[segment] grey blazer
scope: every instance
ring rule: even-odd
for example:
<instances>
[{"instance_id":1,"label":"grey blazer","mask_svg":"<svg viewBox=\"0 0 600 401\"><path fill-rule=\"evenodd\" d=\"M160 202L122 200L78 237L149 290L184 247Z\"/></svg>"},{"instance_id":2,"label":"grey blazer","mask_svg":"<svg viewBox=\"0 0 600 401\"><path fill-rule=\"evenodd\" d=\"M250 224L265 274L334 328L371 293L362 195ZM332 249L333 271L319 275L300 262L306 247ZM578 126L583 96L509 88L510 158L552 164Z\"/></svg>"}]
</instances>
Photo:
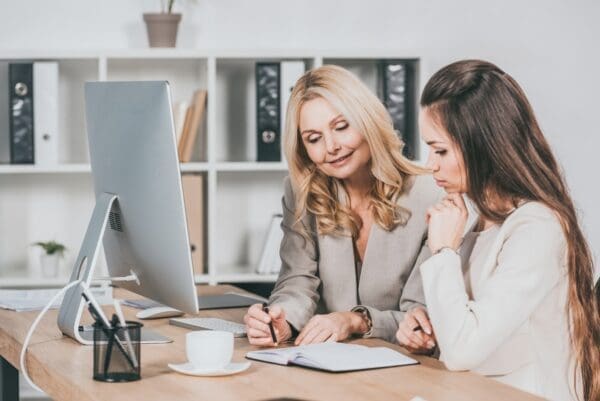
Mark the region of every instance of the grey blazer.
<instances>
[{"instance_id":1,"label":"grey blazer","mask_svg":"<svg viewBox=\"0 0 600 401\"><path fill-rule=\"evenodd\" d=\"M285 179L285 193L282 201L283 215L282 229L284 234L280 249L282 267L269 303L280 305L285 311L287 320L296 330L301 330L313 315L338 311L349 311L358 306L363 306L369 311L374 328L367 336L378 337L394 342L398 325L406 311L416 306L424 304L424 297L418 265L430 256L429 250L425 244L427 229L425 218L426 209L441 199L442 193L429 176L411 177L406 191L399 200L400 205L412 212L407 223L388 232L376 224L372 225L357 286L352 237L312 234L312 241L307 241L294 227L294 196L289 178ZM315 216L309 215L301 222L316 234Z\"/></svg>"}]
</instances>

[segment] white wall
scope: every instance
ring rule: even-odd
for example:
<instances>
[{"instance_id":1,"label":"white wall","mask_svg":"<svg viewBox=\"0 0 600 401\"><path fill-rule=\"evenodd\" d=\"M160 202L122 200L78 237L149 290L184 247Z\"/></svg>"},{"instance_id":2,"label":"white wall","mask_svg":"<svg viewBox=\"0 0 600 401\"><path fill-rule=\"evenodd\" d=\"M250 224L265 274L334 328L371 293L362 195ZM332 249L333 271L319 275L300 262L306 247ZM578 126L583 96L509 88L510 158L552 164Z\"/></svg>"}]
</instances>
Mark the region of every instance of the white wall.
<instances>
[{"instance_id":1,"label":"white wall","mask_svg":"<svg viewBox=\"0 0 600 401\"><path fill-rule=\"evenodd\" d=\"M506 0L499 2L475 0L343 0L178 0L175 8L184 12L178 47L199 48L291 48L312 49L367 48L398 49L400 53L421 56L424 76L428 76L447 63L465 57L488 59L498 64L517 79L527 92L541 123L564 169L595 255L600 256L600 194L599 183L592 161L599 156L600 142L597 130L597 92L600 88L600 56L598 41L600 37L600 2L592 0ZM159 0L123 0L31 0L5 1L0 4L0 49L62 49L147 47L141 13L158 10Z\"/></svg>"}]
</instances>

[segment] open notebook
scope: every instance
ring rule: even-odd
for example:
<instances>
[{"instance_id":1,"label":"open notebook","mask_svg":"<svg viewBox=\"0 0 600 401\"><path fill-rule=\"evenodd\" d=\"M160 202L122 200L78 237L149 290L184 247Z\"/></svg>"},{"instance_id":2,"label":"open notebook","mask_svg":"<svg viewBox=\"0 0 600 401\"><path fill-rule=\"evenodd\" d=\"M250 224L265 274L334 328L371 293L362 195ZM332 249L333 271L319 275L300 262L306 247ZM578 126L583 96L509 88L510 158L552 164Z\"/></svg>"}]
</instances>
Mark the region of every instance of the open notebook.
<instances>
[{"instance_id":1,"label":"open notebook","mask_svg":"<svg viewBox=\"0 0 600 401\"><path fill-rule=\"evenodd\" d=\"M283 365L297 365L332 372L342 372L418 364L419 362L391 349L383 347L367 347L361 345L331 342L286 348L276 348L247 352L246 358Z\"/></svg>"}]
</instances>

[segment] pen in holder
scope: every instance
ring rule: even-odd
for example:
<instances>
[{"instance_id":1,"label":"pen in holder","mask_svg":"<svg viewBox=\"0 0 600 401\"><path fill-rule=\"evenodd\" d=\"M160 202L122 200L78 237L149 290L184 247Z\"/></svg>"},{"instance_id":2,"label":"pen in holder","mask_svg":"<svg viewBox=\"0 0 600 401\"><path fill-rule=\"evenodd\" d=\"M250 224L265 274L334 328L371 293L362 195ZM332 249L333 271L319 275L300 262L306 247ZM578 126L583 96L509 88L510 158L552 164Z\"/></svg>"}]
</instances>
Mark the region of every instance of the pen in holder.
<instances>
[{"instance_id":1,"label":"pen in holder","mask_svg":"<svg viewBox=\"0 0 600 401\"><path fill-rule=\"evenodd\" d=\"M143 325L137 322L127 321L125 326L120 325L114 315L110 329L97 321L94 325L94 351L93 362L94 366L93 377L94 380L109 382L124 382L140 380L141 376L140 372L140 346L141 328Z\"/></svg>"}]
</instances>

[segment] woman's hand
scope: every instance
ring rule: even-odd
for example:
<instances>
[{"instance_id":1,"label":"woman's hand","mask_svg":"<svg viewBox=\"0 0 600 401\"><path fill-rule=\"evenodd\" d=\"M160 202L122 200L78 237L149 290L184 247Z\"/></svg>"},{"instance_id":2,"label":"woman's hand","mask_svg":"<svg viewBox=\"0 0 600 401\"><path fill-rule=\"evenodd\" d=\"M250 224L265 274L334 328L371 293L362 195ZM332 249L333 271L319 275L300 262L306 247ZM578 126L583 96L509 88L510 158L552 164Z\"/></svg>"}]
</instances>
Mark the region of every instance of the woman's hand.
<instances>
[{"instance_id":1,"label":"woman's hand","mask_svg":"<svg viewBox=\"0 0 600 401\"><path fill-rule=\"evenodd\" d=\"M291 328L285 317L285 312L280 306L276 305L269 307L269 313L264 312L262 308L262 304L254 304L248 310L243 319L246 327L248 339L251 345L268 346L272 346L277 345L273 342L268 322L272 322L278 343L284 342L291 338L292 332Z\"/></svg>"},{"instance_id":2,"label":"woman's hand","mask_svg":"<svg viewBox=\"0 0 600 401\"><path fill-rule=\"evenodd\" d=\"M435 346L436 342L432 327L427 314L423 308L414 308L407 312L399 326L396 337L400 345L404 347L409 351L413 353L423 354L427 354L431 353Z\"/></svg>"},{"instance_id":3,"label":"woman's hand","mask_svg":"<svg viewBox=\"0 0 600 401\"><path fill-rule=\"evenodd\" d=\"M468 215L468 211L461 195L457 193L449 193L440 203L428 208L426 218L429 226L428 231L428 244L431 252L435 253L446 246L457 251L461 243Z\"/></svg>"},{"instance_id":4,"label":"woman's hand","mask_svg":"<svg viewBox=\"0 0 600 401\"><path fill-rule=\"evenodd\" d=\"M313 316L306 325L295 340L295 345L302 345L314 343L319 343L327 341L342 341L346 339L354 333L359 332L361 327L366 325L361 314L357 312L334 312L327 314Z\"/></svg>"}]
</instances>

